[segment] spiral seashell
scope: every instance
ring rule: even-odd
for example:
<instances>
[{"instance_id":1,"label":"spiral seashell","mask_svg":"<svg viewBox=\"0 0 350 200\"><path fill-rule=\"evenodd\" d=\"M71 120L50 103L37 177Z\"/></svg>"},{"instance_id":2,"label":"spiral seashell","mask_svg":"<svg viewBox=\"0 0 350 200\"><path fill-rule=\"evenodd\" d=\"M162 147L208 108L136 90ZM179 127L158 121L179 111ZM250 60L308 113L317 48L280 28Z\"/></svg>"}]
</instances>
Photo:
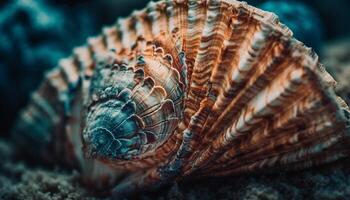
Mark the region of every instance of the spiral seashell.
<instances>
[{"instance_id":1,"label":"spiral seashell","mask_svg":"<svg viewBox=\"0 0 350 200\"><path fill-rule=\"evenodd\" d=\"M118 182L113 191L114 195L155 187L167 182L187 177L222 176L259 170L299 169L330 162L349 156L349 108L334 92L335 80L325 71L314 52L292 37L291 31L279 22L275 15L234 0L168 0L149 3L145 9L134 12L127 18L119 19L115 25L104 28L101 35L88 39L87 45L74 49L72 56L60 61L57 67L49 72L38 90L33 93L32 101L22 113L14 133L17 141L35 149L37 154L51 160L79 165L84 175L96 181L121 175L125 178Z\"/></svg>"}]
</instances>

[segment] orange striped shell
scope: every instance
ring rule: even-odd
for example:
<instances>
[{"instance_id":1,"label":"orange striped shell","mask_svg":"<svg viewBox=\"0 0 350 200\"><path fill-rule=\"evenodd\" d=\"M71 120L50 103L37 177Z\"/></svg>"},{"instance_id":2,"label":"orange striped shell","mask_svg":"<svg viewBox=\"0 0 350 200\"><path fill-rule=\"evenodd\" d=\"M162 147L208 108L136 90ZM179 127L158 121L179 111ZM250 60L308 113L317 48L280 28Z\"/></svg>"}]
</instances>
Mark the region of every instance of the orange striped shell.
<instances>
[{"instance_id":1,"label":"orange striped shell","mask_svg":"<svg viewBox=\"0 0 350 200\"><path fill-rule=\"evenodd\" d=\"M189 176L220 176L256 170L299 169L333 161L349 155L349 108L334 92L335 82L318 61L318 57L308 48L292 37L291 30L279 23L275 15L234 0L167 0L149 3L146 8L118 21L115 25L104 28L101 35L89 39L87 45L75 49L71 57L60 61L59 65L48 73L40 88L33 94L32 101L22 114L14 132L19 141L34 141L45 157L56 161L77 162L82 169L84 175L96 181L102 178L128 174L124 180L117 183L113 194L118 194L157 186L163 183Z\"/></svg>"}]
</instances>

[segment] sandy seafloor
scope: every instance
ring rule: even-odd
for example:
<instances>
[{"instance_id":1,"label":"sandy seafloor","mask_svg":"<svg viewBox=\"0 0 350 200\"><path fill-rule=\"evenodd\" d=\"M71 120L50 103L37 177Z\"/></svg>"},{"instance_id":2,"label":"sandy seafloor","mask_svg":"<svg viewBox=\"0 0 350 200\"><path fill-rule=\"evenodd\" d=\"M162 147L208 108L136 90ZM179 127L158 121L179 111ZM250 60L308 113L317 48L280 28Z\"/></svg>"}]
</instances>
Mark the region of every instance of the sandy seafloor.
<instances>
[{"instance_id":1,"label":"sandy seafloor","mask_svg":"<svg viewBox=\"0 0 350 200\"><path fill-rule=\"evenodd\" d=\"M290 199L350 199L350 163L347 158L342 160L328 165L306 170L290 172L260 173L218 178L209 178L175 183L151 194L142 194L137 197L139 199L237 199L256 200L260 199L267 200ZM43 166L35 166L27 164L13 157L13 148L8 141L0 141L0 199L86 199L100 199L105 198L98 195L91 189L84 188L79 179L79 172L75 170L65 170L58 167L54 169ZM337 91L349 104L350 90L350 40L342 40L325 46L322 56L323 62L339 82Z\"/></svg>"}]
</instances>

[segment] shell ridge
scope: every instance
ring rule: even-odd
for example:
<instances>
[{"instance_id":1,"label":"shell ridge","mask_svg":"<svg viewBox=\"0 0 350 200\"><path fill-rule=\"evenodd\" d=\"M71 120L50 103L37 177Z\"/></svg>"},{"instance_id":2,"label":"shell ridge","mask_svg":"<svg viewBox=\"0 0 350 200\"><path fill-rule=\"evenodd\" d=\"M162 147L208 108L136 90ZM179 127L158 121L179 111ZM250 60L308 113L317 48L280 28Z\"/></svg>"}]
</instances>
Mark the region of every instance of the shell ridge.
<instances>
[{"instance_id":1,"label":"shell ridge","mask_svg":"<svg viewBox=\"0 0 350 200\"><path fill-rule=\"evenodd\" d=\"M19 142L31 142L49 159L59 158L73 164L77 161L83 169L83 174L97 180L109 173L129 173L114 190L114 195L127 191L157 187L167 182L191 176L226 175L257 170L298 169L329 162L349 156L348 145L350 141L350 110L344 101L335 95L336 82L320 63L316 54L302 43L292 37L292 32L278 20L276 15L253 7L245 3L234 0L165 0L149 3L144 9L133 12L131 16L117 20L114 26L105 27L100 35L88 39L86 46L75 48L71 57L60 61L59 65L47 73L45 80L31 98L31 102L20 116L15 132ZM94 160L84 160L83 155Z\"/></svg>"},{"instance_id":2,"label":"shell ridge","mask_svg":"<svg viewBox=\"0 0 350 200\"><path fill-rule=\"evenodd\" d=\"M236 150L226 152L220 157L217 160L218 163L225 163L229 165L228 163L232 163L244 161L244 157L248 158L256 158L257 155L268 155L269 152L273 152L275 154L284 153L282 152L287 151L294 152L292 151L301 147L306 147L306 144L314 141L314 137L320 137L322 140L321 134L320 136L316 135L315 130L315 126L320 132L321 128L326 130L330 128L326 126L320 127L324 121L328 119L323 117L319 117L313 121L314 125L305 130L302 129L294 134L292 133L293 129L289 130L285 130L280 133L276 136L272 135L274 142L268 142L271 138L261 139L263 143L260 145L265 145L264 148L259 148L258 142L253 149L253 146L249 148L250 143L244 144L240 150L234 151ZM252 142L256 141L259 142L259 139L253 139L260 134L257 131L256 136L252 136ZM279 147L283 147L285 150L274 151ZM296 124L294 126L296 130L301 125ZM326 132L324 132L325 137L328 137L330 135ZM314 115L315 111L309 114ZM255 144L256 142L251 144ZM230 160L229 162L226 160Z\"/></svg>"},{"instance_id":3,"label":"shell ridge","mask_svg":"<svg viewBox=\"0 0 350 200\"><path fill-rule=\"evenodd\" d=\"M246 107L242 108L241 114L236 117L238 118L233 118L233 122L227 129L224 134L220 133L214 140L212 145L209 145L208 149L208 153L201 154L206 158L210 155L212 159L214 158L213 154L220 153L219 149L215 148L215 145L222 144L221 151L225 149L223 146L229 145L231 141L236 138L235 134L240 134L241 132L245 132L251 129L253 125L258 123L262 120L262 116L255 116L262 114L265 116L271 115L274 111L268 107L276 102L279 107L283 104L283 99L285 95L281 94L288 94L288 96L291 96L290 92L296 93L294 87L298 86L298 84L300 88L301 83L293 81L293 78L296 80L300 80L301 74L295 77L288 76L296 72L289 70L285 70L285 72L280 75L276 81L281 84L274 84L274 82L270 83L273 86L278 87L282 85L282 90L277 88L273 89L268 86L263 90L249 102L247 103ZM277 93L273 93L272 91L278 91ZM206 162L207 162L211 159L208 158ZM287 83L282 81L287 80ZM263 102L262 99L266 99ZM249 107L251 105L254 107Z\"/></svg>"}]
</instances>

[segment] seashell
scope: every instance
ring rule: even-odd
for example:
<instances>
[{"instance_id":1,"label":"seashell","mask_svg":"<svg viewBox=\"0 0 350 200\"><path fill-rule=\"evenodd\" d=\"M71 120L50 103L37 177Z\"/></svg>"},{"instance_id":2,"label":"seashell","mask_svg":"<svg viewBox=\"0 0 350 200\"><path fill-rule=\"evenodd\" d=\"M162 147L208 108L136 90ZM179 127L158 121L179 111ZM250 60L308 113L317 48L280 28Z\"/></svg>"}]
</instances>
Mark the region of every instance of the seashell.
<instances>
[{"instance_id":1,"label":"seashell","mask_svg":"<svg viewBox=\"0 0 350 200\"><path fill-rule=\"evenodd\" d=\"M63 162L80 166L84 175L98 185L99 180L118 180L112 194L118 195L138 190L144 190L159 186L167 182L187 177L223 176L246 172L308 168L349 156L349 108L334 92L335 82L319 62L316 54L292 37L291 31L279 22L275 15L234 0L167 0L149 4L145 9L133 13L128 17L117 21L116 25L104 28L101 35L89 39L86 46L74 49L72 56L59 62L58 66L46 74L45 79L39 89L33 93L32 101L22 113L14 133L17 142L25 144L24 148L35 147L36 154L54 162Z\"/></svg>"}]
</instances>

